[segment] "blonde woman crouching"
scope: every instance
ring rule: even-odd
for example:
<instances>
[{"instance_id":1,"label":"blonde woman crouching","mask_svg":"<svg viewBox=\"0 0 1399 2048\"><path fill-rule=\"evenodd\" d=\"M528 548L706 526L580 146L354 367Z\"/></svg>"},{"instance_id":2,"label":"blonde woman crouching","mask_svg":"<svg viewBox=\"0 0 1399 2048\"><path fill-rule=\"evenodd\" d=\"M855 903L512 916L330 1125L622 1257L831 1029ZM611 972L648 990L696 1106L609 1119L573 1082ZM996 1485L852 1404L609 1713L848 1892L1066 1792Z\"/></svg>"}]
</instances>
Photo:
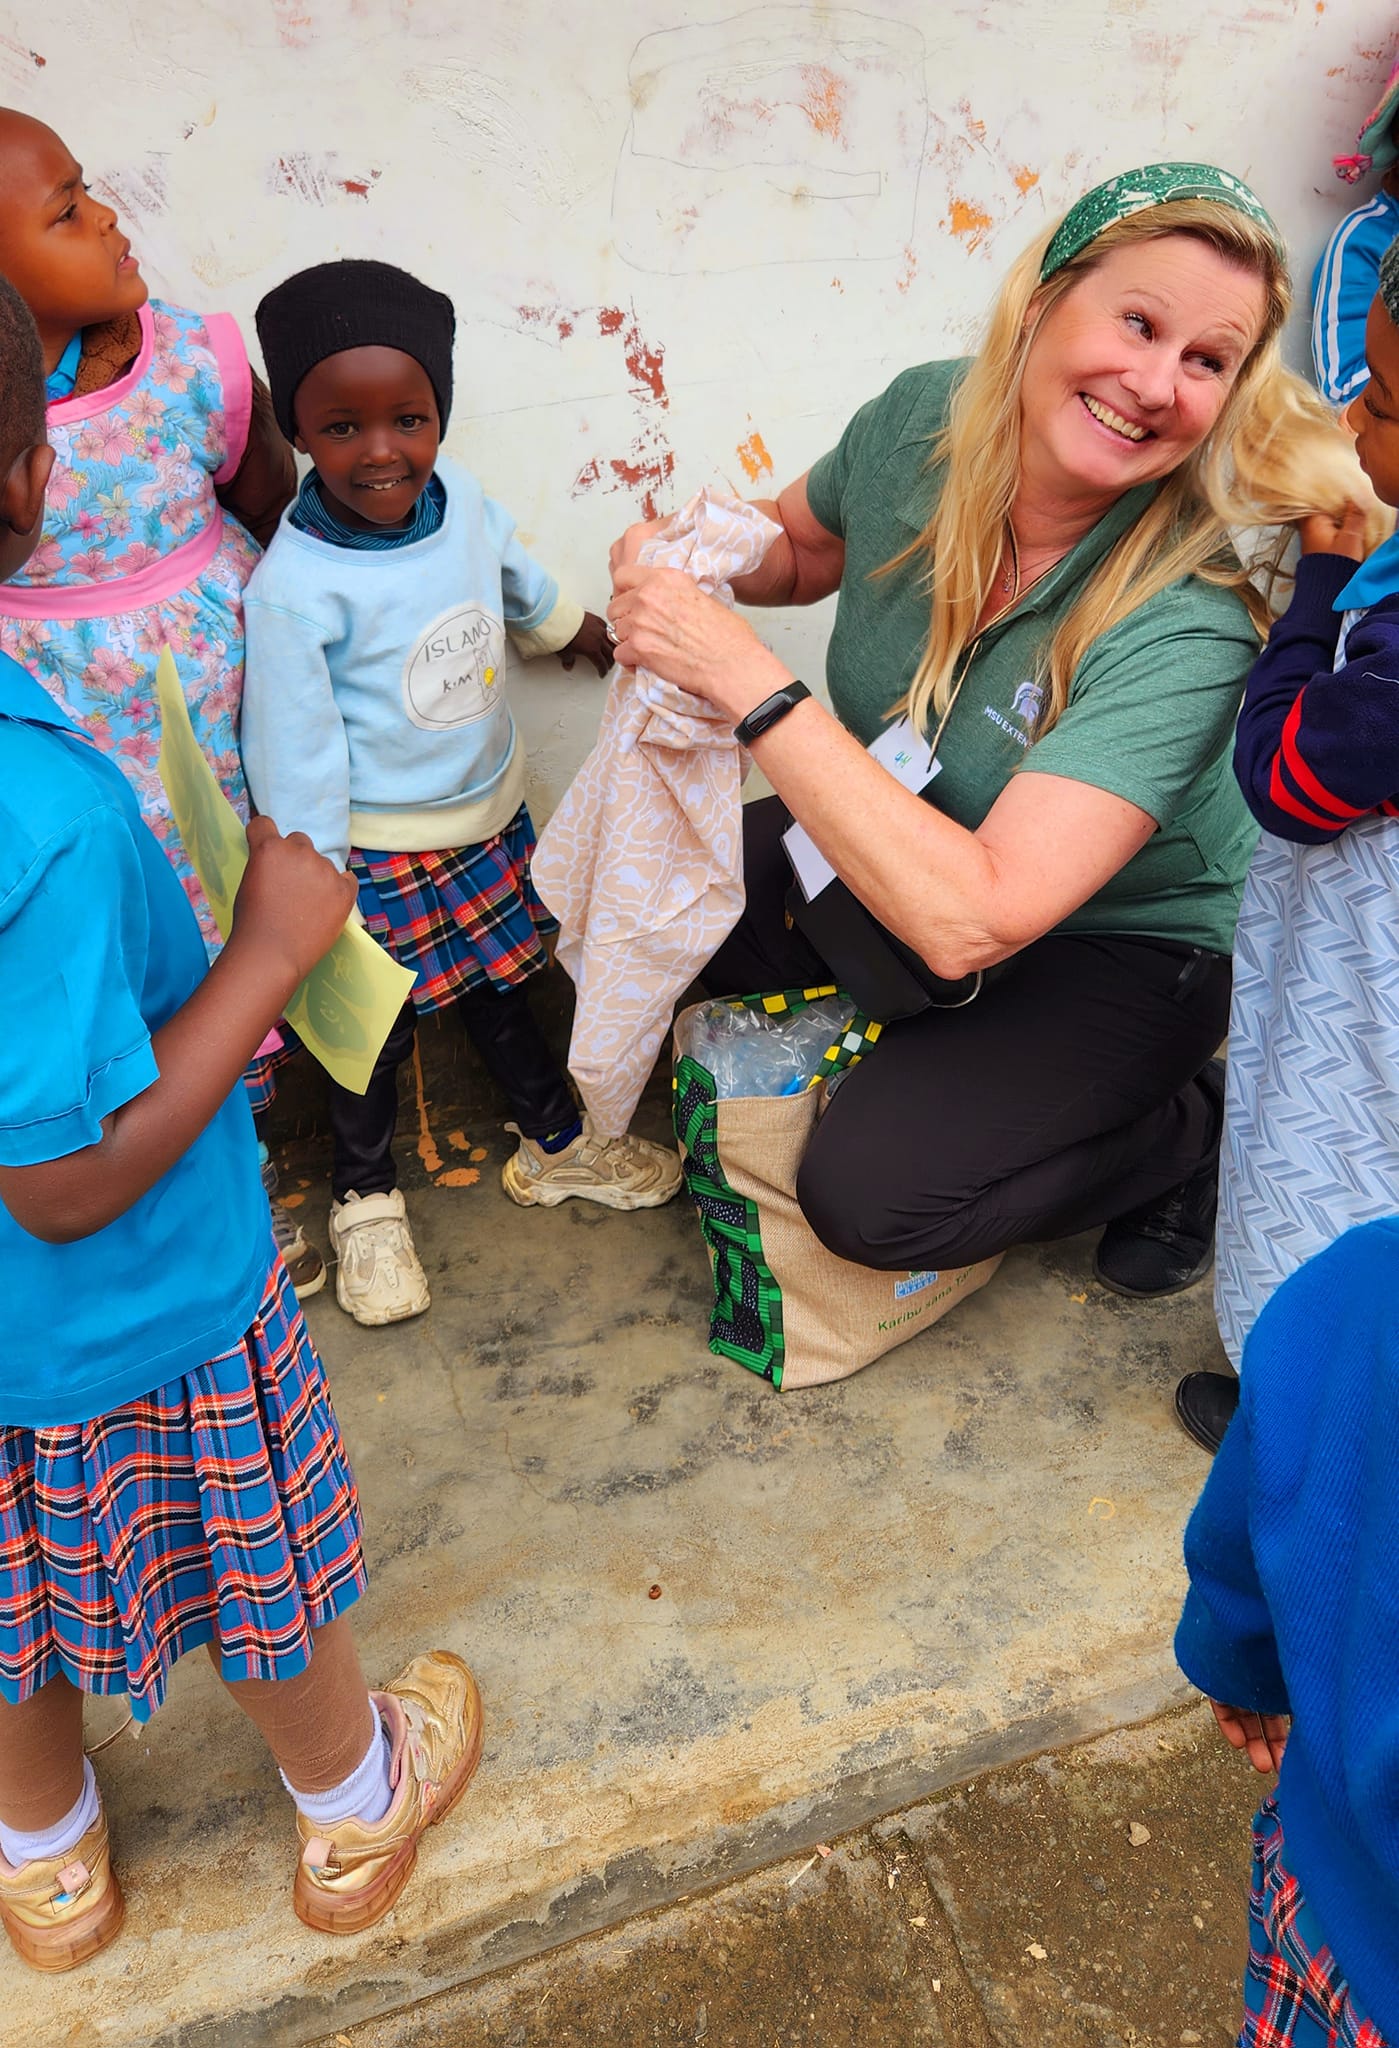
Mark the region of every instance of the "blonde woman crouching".
<instances>
[{"instance_id":1,"label":"blonde woman crouching","mask_svg":"<svg viewBox=\"0 0 1399 2048\"><path fill-rule=\"evenodd\" d=\"M1246 185L1209 165L1155 165L1099 185L1013 266L978 357L909 369L855 415L836 446L766 508L785 529L759 570L735 587L741 602L785 606L840 593L826 664L832 717L748 628L677 571L633 566L649 527L633 527L613 551L616 654L722 706L778 794L746 810L746 913L705 974L715 994L798 987L849 975L807 935L838 896L944 999L890 1023L877 1053L848 1074L812 1139L797 1190L810 1225L837 1255L883 1270L943 1267L1106 1224L1095 1266L1101 1282L1131 1296L1167 1295L1201 1278L1211 1263L1222 1091L1214 1054L1228 1025L1233 927L1255 832L1229 767L1235 715L1267 616L1228 530L1296 515L1287 474L1301 461L1332 477L1348 460L1328 413L1280 363L1278 339L1291 299L1279 233ZM937 777L919 794L865 750L899 710L936 743ZM779 836L793 816L848 887L807 910ZM1364 490L1353 463L1339 500Z\"/></svg>"}]
</instances>

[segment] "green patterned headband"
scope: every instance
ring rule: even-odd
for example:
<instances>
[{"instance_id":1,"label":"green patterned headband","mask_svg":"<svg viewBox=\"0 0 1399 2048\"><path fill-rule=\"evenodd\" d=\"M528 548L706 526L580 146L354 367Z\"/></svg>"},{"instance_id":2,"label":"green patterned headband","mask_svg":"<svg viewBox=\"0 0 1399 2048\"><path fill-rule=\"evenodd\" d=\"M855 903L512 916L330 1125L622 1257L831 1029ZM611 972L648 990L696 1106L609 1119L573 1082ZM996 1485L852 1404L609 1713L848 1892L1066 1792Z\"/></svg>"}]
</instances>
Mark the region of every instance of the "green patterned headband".
<instances>
[{"instance_id":1,"label":"green patterned headband","mask_svg":"<svg viewBox=\"0 0 1399 2048\"><path fill-rule=\"evenodd\" d=\"M1279 231L1259 199L1242 180L1212 165L1189 163L1161 163L1117 175L1095 187L1074 204L1054 234L1042 263L1040 277L1044 282L1112 225L1142 210L1185 199L1211 200L1230 208L1262 226L1285 261L1285 246Z\"/></svg>"}]
</instances>

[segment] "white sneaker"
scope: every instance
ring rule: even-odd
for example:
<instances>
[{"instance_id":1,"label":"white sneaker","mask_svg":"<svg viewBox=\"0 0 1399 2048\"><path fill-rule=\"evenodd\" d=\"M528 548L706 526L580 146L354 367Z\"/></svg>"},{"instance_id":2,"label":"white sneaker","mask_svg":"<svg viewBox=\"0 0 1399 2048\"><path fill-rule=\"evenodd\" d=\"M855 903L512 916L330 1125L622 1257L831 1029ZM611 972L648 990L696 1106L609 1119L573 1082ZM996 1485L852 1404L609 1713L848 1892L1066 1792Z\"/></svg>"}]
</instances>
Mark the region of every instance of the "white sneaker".
<instances>
[{"instance_id":1,"label":"white sneaker","mask_svg":"<svg viewBox=\"0 0 1399 2048\"><path fill-rule=\"evenodd\" d=\"M413 1317L426 1311L431 1301L428 1283L414 1246L401 1190L362 1197L351 1191L342 1202L333 1202L329 1225L330 1241L338 1257L336 1292L339 1305L362 1325L377 1326Z\"/></svg>"},{"instance_id":2,"label":"white sneaker","mask_svg":"<svg viewBox=\"0 0 1399 2048\"><path fill-rule=\"evenodd\" d=\"M521 1137L518 1150L502 1169L502 1185L509 1198L520 1206L556 1206L575 1195L621 1212L660 1206L677 1194L683 1176L676 1153L630 1133L611 1139L600 1138L593 1131L590 1119L584 1114L582 1134L569 1145L556 1153L546 1153L538 1142L523 1135L512 1122L504 1126Z\"/></svg>"}]
</instances>

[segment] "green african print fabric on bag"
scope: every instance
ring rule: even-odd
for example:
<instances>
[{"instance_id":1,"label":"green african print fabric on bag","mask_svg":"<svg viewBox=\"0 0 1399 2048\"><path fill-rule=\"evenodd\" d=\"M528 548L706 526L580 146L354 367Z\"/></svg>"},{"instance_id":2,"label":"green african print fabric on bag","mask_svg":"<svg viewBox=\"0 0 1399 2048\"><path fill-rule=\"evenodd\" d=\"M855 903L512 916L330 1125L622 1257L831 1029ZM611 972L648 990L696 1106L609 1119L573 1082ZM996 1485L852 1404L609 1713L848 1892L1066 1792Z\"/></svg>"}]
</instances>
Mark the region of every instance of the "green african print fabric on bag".
<instances>
[{"instance_id":1,"label":"green african print fabric on bag","mask_svg":"<svg viewBox=\"0 0 1399 2048\"><path fill-rule=\"evenodd\" d=\"M810 1087L795 1096L718 1097L714 1077L701 1060L681 1050L697 1006L677 1018L673 1112L685 1176L711 1255L714 1285L709 1346L784 1390L821 1384L848 1376L934 1323L990 1278L1000 1260L940 1271L875 1271L851 1263L826 1250L802 1215L795 1193L798 1171L830 1081L876 1046L880 1026L855 1016L826 1054ZM825 987L738 999L735 1004L782 1016L838 991Z\"/></svg>"}]
</instances>

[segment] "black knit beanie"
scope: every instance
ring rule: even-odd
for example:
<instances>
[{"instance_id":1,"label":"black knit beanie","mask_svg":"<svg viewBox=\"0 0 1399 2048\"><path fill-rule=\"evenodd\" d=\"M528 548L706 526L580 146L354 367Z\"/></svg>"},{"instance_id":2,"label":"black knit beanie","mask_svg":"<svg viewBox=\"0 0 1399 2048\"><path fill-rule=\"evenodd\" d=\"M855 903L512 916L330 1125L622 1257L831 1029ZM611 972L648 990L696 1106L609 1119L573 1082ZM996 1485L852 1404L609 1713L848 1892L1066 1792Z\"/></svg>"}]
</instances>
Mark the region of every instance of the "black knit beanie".
<instances>
[{"instance_id":1,"label":"black knit beanie","mask_svg":"<svg viewBox=\"0 0 1399 2048\"><path fill-rule=\"evenodd\" d=\"M308 373L329 356L361 346L385 346L408 354L424 368L434 388L442 430L446 430L452 399L452 359L455 323L452 301L397 267L373 260L342 260L298 272L264 297L254 316L277 421L288 441L296 438L294 402L297 389Z\"/></svg>"}]
</instances>

